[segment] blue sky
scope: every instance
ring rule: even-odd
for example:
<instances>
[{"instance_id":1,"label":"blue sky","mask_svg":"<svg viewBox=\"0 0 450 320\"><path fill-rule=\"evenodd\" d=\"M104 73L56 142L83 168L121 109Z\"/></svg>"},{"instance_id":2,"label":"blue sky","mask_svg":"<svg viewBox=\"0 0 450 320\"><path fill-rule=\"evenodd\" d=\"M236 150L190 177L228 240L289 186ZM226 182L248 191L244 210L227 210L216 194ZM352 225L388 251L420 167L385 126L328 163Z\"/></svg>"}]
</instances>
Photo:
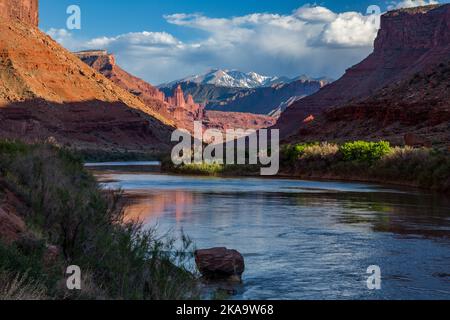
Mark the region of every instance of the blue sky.
<instances>
[{"instance_id":1,"label":"blue sky","mask_svg":"<svg viewBox=\"0 0 450 320\"><path fill-rule=\"evenodd\" d=\"M387 6L387 1L376 1L372 0L366 1L320 1L276 0L125 0L44 0L40 0L40 6L41 28L45 30L52 28L64 28L67 17L66 9L69 5L76 4L82 8L83 20L83 28L80 32L85 36L90 37L102 35L110 36L131 31L166 31L187 39L192 38L192 31L187 31L167 23L163 16L168 14L181 13L195 13L199 12L211 17L224 17L239 16L259 12L289 14L295 9L309 3L315 3L328 8L336 12L353 11L364 12L370 4L376 4L385 10Z\"/></svg>"},{"instance_id":2,"label":"blue sky","mask_svg":"<svg viewBox=\"0 0 450 320\"><path fill-rule=\"evenodd\" d=\"M411 6L418 2L427 3L431 1L413 0L391 1L306 1L284 0L280 1L268 0L123 0L40 0L40 28L46 32L70 50L95 49L106 49L116 55L118 63L127 70L155 84L181 78L191 74L202 73L211 68L239 69L246 72L253 71L268 75L296 76L304 74L337 78L349 67L358 62L371 52L377 30L376 17L365 14L369 5L378 5L383 13L390 6ZM67 7L74 4L81 8L81 30L66 30Z\"/></svg>"}]
</instances>

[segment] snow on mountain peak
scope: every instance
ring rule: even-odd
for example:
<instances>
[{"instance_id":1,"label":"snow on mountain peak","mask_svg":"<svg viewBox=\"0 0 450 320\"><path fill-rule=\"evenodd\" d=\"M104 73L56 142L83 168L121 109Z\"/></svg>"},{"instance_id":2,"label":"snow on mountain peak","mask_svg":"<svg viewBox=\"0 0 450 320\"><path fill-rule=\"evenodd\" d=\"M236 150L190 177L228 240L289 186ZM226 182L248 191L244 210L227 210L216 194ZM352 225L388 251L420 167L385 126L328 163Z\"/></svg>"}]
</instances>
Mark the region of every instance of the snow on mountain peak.
<instances>
[{"instance_id":1,"label":"snow on mountain peak","mask_svg":"<svg viewBox=\"0 0 450 320\"><path fill-rule=\"evenodd\" d=\"M266 87L276 84L290 82L289 78L272 77L261 75L255 72L251 72L245 73L238 70L211 69L205 74L189 76L183 79L166 84L160 85L160 87L169 87L181 82L192 82L200 84L212 84L217 86L228 87L253 88Z\"/></svg>"}]
</instances>

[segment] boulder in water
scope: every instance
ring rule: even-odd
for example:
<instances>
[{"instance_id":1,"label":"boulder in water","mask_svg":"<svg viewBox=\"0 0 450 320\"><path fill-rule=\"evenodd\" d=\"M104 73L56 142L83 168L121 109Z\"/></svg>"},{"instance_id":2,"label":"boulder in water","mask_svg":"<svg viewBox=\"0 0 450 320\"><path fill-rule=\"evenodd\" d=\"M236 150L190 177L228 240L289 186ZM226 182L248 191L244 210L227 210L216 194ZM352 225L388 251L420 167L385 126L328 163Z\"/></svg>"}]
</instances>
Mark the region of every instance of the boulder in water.
<instances>
[{"instance_id":1,"label":"boulder in water","mask_svg":"<svg viewBox=\"0 0 450 320\"><path fill-rule=\"evenodd\" d=\"M228 249L223 247L221 248L216 248L201 250L197 250L195 253L195 260L199 270L205 278L210 279L224 280L224 279L238 282L242 282L242 275L245 270L245 265L243 256L237 251Z\"/></svg>"}]
</instances>

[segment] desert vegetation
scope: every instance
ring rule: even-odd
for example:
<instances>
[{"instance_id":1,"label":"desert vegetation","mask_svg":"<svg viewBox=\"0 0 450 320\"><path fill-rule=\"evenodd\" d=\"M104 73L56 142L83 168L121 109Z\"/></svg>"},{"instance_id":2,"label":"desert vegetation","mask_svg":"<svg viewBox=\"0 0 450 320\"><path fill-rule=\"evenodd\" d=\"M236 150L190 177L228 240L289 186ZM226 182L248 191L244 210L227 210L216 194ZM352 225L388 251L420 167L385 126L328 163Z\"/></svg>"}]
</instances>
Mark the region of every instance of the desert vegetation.
<instances>
[{"instance_id":1,"label":"desert vegetation","mask_svg":"<svg viewBox=\"0 0 450 320\"><path fill-rule=\"evenodd\" d=\"M429 148L395 147L386 141L372 142L368 141L351 141L341 144L322 142L313 142L283 145L280 151L280 175L305 179L335 179L387 183L417 187L444 192L450 192L450 155L448 151ZM163 161L163 170L181 174L219 176L254 176L260 174L260 169L258 165L227 165L215 163L201 163L183 164L179 166L173 166L169 158Z\"/></svg>"},{"instance_id":2,"label":"desert vegetation","mask_svg":"<svg viewBox=\"0 0 450 320\"><path fill-rule=\"evenodd\" d=\"M376 142L357 141L344 143L340 145L326 142L322 142L288 145L283 146L281 154L282 173L303 178L324 178L381 182L412 186L446 192L450 192L450 156L447 151L425 148L399 147L392 147L388 142L382 141Z\"/></svg>"},{"instance_id":3,"label":"desert vegetation","mask_svg":"<svg viewBox=\"0 0 450 320\"><path fill-rule=\"evenodd\" d=\"M258 175L260 171L259 165L228 165L216 163L193 163L189 164L184 164L179 166L165 165L163 169L179 174L193 175L216 176L251 176Z\"/></svg>"},{"instance_id":4,"label":"desert vegetation","mask_svg":"<svg viewBox=\"0 0 450 320\"><path fill-rule=\"evenodd\" d=\"M106 191L101 189L92 175L84 169L81 158L66 150L44 144L28 145L13 141L1 141L0 146L0 206L7 204L14 198L15 214L25 222L26 227L13 239L3 240L0 233L0 299L195 299L198 295L198 282L189 262L193 246L190 240L182 234L178 240L167 236L160 236L155 229L146 229L138 222L125 222L123 211L124 201L120 191ZM70 265L78 265L82 271L82 291L67 291L65 269Z\"/></svg>"}]
</instances>

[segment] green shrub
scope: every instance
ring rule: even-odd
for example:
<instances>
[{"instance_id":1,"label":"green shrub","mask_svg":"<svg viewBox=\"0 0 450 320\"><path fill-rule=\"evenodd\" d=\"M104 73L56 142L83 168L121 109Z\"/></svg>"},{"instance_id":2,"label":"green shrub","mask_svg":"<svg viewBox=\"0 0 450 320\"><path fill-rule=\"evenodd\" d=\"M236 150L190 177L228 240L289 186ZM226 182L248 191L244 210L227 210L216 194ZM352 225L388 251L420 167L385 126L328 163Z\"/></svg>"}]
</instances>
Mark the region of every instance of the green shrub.
<instances>
[{"instance_id":1,"label":"green shrub","mask_svg":"<svg viewBox=\"0 0 450 320\"><path fill-rule=\"evenodd\" d=\"M450 158L448 154L433 149L405 147L394 147L390 153L386 155L374 165L371 171L373 176L383 178L388 178L404 182L409 182L415 185L426 188L444 191L450 190Z\"/></svg>"},{"instance_id":2,"label":"green shrub","mask_svg":"<svg viewBox=\"0 0 450 320\"><path fill-rule=\"evenodd\" d=\"M19 141L7 140L4 140L0 141L0 154L12 154L23 153L30 149L30 146L23 143Z\"/></svg>"},{"instance_id":3,"label":"green shrub","mask_svg":"<svg viewBox=\"0 0 450 320\"><path fill-rule=\"evenodd\" d=\"M175 168L175 170L179 173L190 174L211 175L217 175L223 173L224 169L225 166L221 164L215 163L193 163L191 164L184 164Z\"/></svg>"},{"instance_id":4,"label":"green shrub","mask_svg":"<svg viewBox=\"0 0 450 320\"><path fill-rule=\"evenodd\" d=\"M96 292L102 292L105 298L114 299L192 299L198 296L197 281L188 263L187 254L193 251L192 244L183 237L181 249L176 247L174 238L158 237L156 231L146 229L138 223L125 221L123 206L122 192L102 190L91 173L84 169L81 158L66 150L47 145L25 145L8 142L0 144L0 178L5 186L22 200L26 209L22 213L29 229L40 235L41 239L21 242L8 246L0 244L0 270L25 275L33 281L44 284L52 297L65 298L95 298ZM86 292L73 294L58 288L57 282L64 277L64 266L79 265L84 273L91 275L90 292ZM54 266L59 270L48 269L45 265L43 257L46 244L56 245L61 251L61 263Z\"/></svg>"},{"instance_id":5,"label":"green shrub","mask_svg":"<svg viewBox=\"0 0 450 320\"><path fill-rule=\"evenodd\" d=\"M353 161L364 162L370 164L372 164L391 152L390 143L385 141L376 142L356 141L346 143L340 146L339 150L343 157L344 161Z\"/></svg>"},{"instance_id":6,"label":"green shrub","mask_svg":"<svg viewBox=\"0 0 450 320\"><path fill-rule=\"evenodd\" d=\"M320 145L320 143L316 142L313 142L309 143L304 143L292 145L292 144L282 146L281 151L281 161L284 162L288 162L293 163L299 159L304 153L307 148Z\"/></svg>"},{"instance_id":7,"label":"green shrub","mask_svg":"<svg viewBox=\"0 0 450 320\"><path fill-rule=\"evenodd\" d=\"M357 141L346 143L340 146L327 143L315 144L311 146L299 145L297 149L301 154L296 153L293 145L283 147L285 154L295 155L296 159L294 163L283 158L281 162L281 167L284 172L306 178L323 178L350 179L393 183L414 186L446 192L450 191L450 155L448 151L424 148L400 147L391 147L389 143L384 141L376 142Z\"/></svg>"}]
</instances>

